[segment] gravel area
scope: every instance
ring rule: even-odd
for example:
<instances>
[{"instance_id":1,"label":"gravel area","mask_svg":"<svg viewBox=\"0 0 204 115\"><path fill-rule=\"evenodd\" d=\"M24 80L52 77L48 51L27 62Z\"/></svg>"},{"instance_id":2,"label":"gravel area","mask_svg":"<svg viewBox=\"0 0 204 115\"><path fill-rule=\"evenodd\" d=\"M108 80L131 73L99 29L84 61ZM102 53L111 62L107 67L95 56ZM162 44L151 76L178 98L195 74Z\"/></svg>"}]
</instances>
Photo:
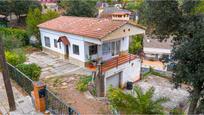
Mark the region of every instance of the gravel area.
<instances>
[{"instance_id":1,"label":"gravel area","mask_svg":"<svg viewBox=\"0 0 204 115\"><path fill-rule=\"evenodd\" d=\"M156 99L160 97L166 97L170 99L171 100L167 102L162 105L167 109L170 110L181 105L185 105L186 106L188 102L189 92L187 90L187 86L182 86L181 88L175 89L173 84L168 80L170 79L163 78L156 76L150 76L145 79L140 81L135 84L136 85L140 86L144 91L147 91L150 87L154 87L155 88L154 97L152 98Z\"/></svg>"}]
</instances>

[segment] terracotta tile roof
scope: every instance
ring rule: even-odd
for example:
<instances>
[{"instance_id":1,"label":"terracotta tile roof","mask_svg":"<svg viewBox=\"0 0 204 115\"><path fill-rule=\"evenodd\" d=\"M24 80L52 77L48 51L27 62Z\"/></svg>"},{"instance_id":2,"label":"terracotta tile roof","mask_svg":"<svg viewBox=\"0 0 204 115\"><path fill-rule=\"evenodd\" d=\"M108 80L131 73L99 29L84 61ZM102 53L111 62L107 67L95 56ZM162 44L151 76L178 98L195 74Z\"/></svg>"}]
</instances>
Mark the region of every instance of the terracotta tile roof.
<instances>
[{"instance_id":1,"label":"terracotta tile roof","mask_svg":"<svg viewBox=\"0 0 204 115\"><path fill-rule=\"evenodd\" d=\"M53 19L38 25L39 28L43 28L52 30L62 32L78 35L87 37L101 39L110 33L124 25L128 23L127 21L114 21L110 19L89 18L85 17L80 17L64 16L60 16L60 17Z\"/></svg>"}]
</instances>

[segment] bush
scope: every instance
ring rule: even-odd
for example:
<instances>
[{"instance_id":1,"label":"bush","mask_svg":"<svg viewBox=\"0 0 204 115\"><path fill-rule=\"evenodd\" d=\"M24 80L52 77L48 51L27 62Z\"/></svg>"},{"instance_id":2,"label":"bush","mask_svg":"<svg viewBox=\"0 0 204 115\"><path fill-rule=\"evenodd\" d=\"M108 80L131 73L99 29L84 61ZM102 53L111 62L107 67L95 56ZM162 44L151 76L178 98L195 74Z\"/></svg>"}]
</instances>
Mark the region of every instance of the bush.
<instances>
[{"instance_id":1,"label":"bush","mask_svg":"<svg viewBox=\"0 0 204 115\"><path fill-rule=\"evenodd\" d=\"M142 36L136 35L137 36L133 36L132 41L129 47L129 52L133 54L137 54L142 48Z\"/></svg>"},{"instance_id":2,"label":"bush","mask_svg":"<svg viewBox=\"0 0 204 115\"><path fill-rule=\"evenodd\" d=\"M82 91L83 92L88 90L88 84L92 79L92 77L90 76L84 76L82 77L81 77L79 81L78 81L76 86L77 90Z\"/></svg>"},{"instance_id":3,"label":"bush","mask_svg":"<svg viewBox=\"0 0 204 115\"><path fill-rule=\"evenodd\" d=\"M6 51L5 55L7 62L13 65L13 66L17 66L16 65L24 63L26 61L26 57L24 53L23 52L19 50L14 50L16 51Z\"/></svg>"},{"instance_id":4,"label":"bush","mask_svg":"<svg viewBox=\"0 0 204 115\"><path fill-rule=\"evenodd\" d=\"M20 64L16 66L19 70L30 78L35 81L38 81L41 73L41 69L38 65L34 64Z\"/></svg>"},{"instance_id":5,"label":"bush","mask_svg":"<svg viewBox=\"0 0 204 115\"><path fill-rule=\"evenodd\" d=\"M8 50L16 48L20 48L21 47L29 44L29 39L27 34L25 30L20 29L6 28L0 28L0 34L3 39L4 45L4 47Z\"/></svg>"},{"instance_id":6,"label":"bush","mask_svg":"<svg viewBox=\"0 0 204 115\"><path fill-rule=\"evenodd\" d=\"M175 108L170 111L170 115L184 115L185 114L183 110L179 108Z\"/></svg>"}]
</instances>

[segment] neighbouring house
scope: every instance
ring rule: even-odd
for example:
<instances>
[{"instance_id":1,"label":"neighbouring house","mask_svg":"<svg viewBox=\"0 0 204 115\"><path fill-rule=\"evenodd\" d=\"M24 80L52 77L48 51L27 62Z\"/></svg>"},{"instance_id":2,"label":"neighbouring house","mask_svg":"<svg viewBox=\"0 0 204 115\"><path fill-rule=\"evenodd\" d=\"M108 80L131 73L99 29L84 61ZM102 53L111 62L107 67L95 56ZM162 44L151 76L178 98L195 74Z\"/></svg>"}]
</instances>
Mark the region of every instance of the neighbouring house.
<instances>
[{"instance_id":1,"label":"neighbouring house","mask_svg":"<svg viewBox=\"0 0 204 115\"><path fill-rule=\"evenodd\" d=\"M39 0L41 4L42 8L42 13L45 13L49 10L54 11L58 11L59 9L58 4L57 6L57 1L60 1L58 0Z\"/></svg>"},{"instance_id":2,"label":"neighbouring house","mask_svg":"<svg viewBox=\"0 0 204 115\"><path fill-rule=\"evenodd\" d=\"M122 5L120 4L116 4L112 6L108 5L108 3L104 2L97 2L96 6L98 10L98 16L96 17L101 18L108 18L116 20L131 20L137 22L138 22L139 13L137 12L132 12L128 10L124 9L122 9Z\"/></svg>"},{"instance_id":3,"label":"neighbouring house","mask_svg":"<svg viewBox=\"0 0 204 115\"><path fill-rule=\"evenodd\" d=\"M149 67L149 66L153 67L158 70L167 70L167 65L163 64L165 63L168 63L171 58L171 52L173 48L172 37L169 38L169 39L161 41L155 38L150 37L145 35L145 37L143 39L143 46L144 58L145 60L143 64L144 66Z\"/></svg>"},{"instance_id":4,"label":"neighbouring house","mask_svg":"<svg viewBox=\"0 0 204 115\"><path fill-rule=\"evenodd\" d=\"M99 8L98 11L98 18L108 18L116 20L129 20L130 18L131 12L127 10L118 8L119 7L101 7L103 8Z\"/></svg>"},{"instance_id":5,"label":"neighbouring house","mask_svg":"<svg viewBox=\"0 0 204 115\"><path fill-rule=\"evenodd\" d=\"M59 17L51 20L38 25L40 32L43 51L49 54L58 56L69 61L71 63L87 68L95 73L98 71L105 77L102 80L102 88L105 94L109 85L111 85L114 87L124 87L128 81L132 82L136 81L140 79L141 61L139 57L135 55L128 53L129 43L129 36L145 33L145 28L139 25L126 21L121 21L103 18L93 18L81 17L63 16ZM98 68L100 65L100 69Z\"/></svg>"}]
</instances>

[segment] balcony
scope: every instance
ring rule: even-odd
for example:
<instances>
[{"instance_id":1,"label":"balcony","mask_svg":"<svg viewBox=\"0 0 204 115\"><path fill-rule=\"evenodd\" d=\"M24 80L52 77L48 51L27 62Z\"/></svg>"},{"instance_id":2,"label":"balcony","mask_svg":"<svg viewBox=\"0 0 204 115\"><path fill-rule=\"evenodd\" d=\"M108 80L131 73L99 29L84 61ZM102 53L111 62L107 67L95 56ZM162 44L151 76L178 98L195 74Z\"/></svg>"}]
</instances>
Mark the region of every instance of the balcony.
<instances>
[{"instance_id":1,"label":"balcony","mask_svg":"<svg viewBox=\"0 0 204 115\"><path fill-rule=\"evenodd\" d=\"M111 69L119 66L128 62L130 62L135 59L137 58L137 56L132 54L122 54L118 56L106 61L102 62L101 67L101 71L104 72L105 72ZM94 71L96 71L96 66L93 66L89 67L91 66L86 66L89 70Z\"/></svg>"}]
</instances>

